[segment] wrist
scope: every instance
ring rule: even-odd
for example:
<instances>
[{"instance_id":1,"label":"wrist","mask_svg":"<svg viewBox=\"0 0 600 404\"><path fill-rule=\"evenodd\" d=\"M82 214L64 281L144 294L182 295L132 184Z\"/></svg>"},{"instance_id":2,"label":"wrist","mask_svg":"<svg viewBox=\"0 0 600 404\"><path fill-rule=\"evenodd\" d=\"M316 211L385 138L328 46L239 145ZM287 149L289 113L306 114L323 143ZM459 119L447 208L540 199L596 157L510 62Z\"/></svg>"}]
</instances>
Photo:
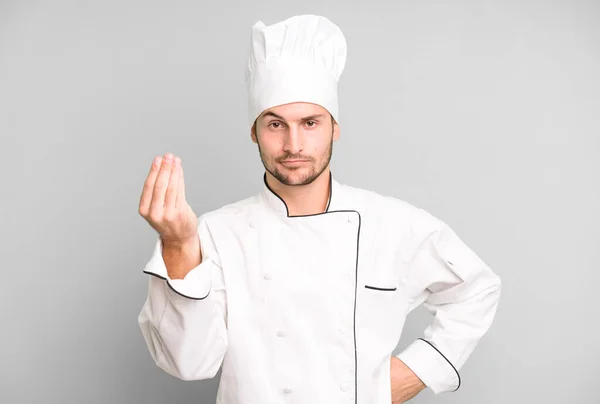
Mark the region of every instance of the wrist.
<instances>
[{"instance_id":1,"label":"wrist","mask_svg":"<svg viewBox=\"0 0 600 404\"><path fill-rule=\"evenodd\" d=\"M167 270L169 278L174 279L184 279L188 272L199 265L202 261L202 255L200 251L200 242L197 235L187 240L169 241L163 241L162 254Z\"/></svg>"},{"instance_id":2,"label":"wrist","mask_svg":"<svg viewBox=\"0 0 600 404\"><path fill-rule=\"evenodd\" d=\"M175 251L181 251L188 250L194 248L198 245L198 235L194 233L194 235L184 239L167 239L161 236L161 240L163 249L167 249Z\"/></svg>"}]
</instances>

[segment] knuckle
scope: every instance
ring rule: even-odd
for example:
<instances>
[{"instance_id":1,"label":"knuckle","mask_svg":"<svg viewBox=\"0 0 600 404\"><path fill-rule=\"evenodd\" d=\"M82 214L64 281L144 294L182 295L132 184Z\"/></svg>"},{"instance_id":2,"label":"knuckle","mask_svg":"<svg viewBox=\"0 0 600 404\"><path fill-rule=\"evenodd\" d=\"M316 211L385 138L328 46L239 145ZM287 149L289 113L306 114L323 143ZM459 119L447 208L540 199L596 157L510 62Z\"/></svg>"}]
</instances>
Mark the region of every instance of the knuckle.
<instances>
[{"instance_id":1,"label":"knuckle","mask_svg":"<svg viewBox=\"0 0 600 404\"><path fill-rule=\"evenodd\" d=\"M174 209L166 209L164 213L164 220L167 222L174 222L176 219L176 213Z\"/></svg>"},{"instance_id":2,"label":"knuckle","mask_svg":"<svg viewBox=\"0 0 600 404\"><path fill-rule=\"evenodd\" d=\"M149 213L148 217L152 222L157 223L161 223L163 220L163 215L158 212L154 211L153 211Z\"/></svg>"}]
</instances>

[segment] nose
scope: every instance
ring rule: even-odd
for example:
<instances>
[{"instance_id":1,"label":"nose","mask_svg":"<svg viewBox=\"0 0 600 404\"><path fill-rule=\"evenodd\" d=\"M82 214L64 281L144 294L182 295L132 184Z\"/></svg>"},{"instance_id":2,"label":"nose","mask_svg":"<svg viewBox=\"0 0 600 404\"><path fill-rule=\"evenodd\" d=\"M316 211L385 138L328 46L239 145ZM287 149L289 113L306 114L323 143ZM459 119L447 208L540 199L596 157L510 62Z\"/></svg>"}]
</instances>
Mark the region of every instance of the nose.
<instances>
[{"instance_id":1,"label":"nose","mask_svg":"<svg viewBox=\"0 0 600 404\"><path fill-rule=\"evenodd\" d=\"M286 152L290 154L298 154L303 150L302 145L302 138L300 130L294 126L290 125L284 138L284 143L283 147Z\"/></svg>"}]
</instances>

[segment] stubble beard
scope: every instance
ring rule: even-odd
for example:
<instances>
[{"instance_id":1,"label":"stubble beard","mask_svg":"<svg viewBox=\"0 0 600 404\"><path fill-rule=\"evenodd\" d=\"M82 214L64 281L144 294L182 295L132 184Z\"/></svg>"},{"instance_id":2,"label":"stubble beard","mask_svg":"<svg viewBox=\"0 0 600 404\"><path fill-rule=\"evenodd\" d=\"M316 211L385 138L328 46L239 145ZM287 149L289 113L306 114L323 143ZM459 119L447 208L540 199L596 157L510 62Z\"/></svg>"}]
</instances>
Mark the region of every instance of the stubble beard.
<instances>
[{"instance_id":1,"label":"stubble beard","mask_svg":"<svg viewBox=\"0 0 600 404\"><path fill-rule=\"evenodd\" d=\"M282 184L290 186L300 186L309 184L316 180L325 170L329 164L332 156L333 140L333 133L330 142L321 160L321 164L317 168L314 163L310 168L302 167L288 169L292 171L306 170L306 173L299 178L299 179L292 175L287 174L281 171L277 166L279 160L283 160L290 159L290 155L282 156L276 159L274 158L267 161L260 146L260 142L257 142L260 156L263 165L266 171L270 173L274 177Z\"/></svg>"}]
</instances>

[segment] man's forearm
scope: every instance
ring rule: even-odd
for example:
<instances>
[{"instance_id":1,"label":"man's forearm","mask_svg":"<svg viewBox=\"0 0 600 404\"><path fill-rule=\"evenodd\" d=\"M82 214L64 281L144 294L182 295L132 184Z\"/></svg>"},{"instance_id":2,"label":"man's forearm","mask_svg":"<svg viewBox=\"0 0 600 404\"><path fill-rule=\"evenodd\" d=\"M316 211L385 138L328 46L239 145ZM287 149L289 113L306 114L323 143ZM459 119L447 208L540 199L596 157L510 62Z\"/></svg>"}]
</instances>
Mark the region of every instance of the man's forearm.
<instances>
[{"instance_id":1,"label":"man's forearm","mask_svg":"<svg viewBox=\"0 0 600 404\"><path fill-rule=\"evenodd\" d=\"M426 386L407 365L403 363L399 358L392 356L391 358L390 369L392 396L392 404L401 404L413 398L421 392Z\"/></svg>"},{"instance_id":2,"label":"man's forearm","mask_svg":"<svg viewBox=\"0 0 600 404\"><path fill-rule=\"evenodd\" d=\"M200 249L200 242L197 236L188 241L181 243L166 243L162 242L162 254L167 270L168 275L172 279L183 279L191 270L199 265L202 261L202 257Z\"/></svg>"}]
</instances>

